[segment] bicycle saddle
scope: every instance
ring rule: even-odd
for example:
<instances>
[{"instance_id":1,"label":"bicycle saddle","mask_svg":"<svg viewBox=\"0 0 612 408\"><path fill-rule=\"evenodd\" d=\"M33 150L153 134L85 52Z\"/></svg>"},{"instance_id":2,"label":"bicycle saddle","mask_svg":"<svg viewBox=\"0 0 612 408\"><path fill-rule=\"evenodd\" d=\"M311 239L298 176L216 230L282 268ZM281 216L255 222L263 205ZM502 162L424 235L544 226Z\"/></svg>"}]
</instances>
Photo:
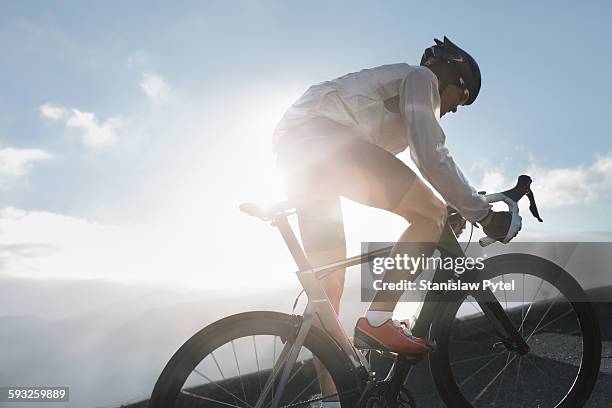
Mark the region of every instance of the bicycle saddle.
<instances>
[{"instance_id":1,"label":"bicycle saddle","mask_svg":"<svg viewBox=\"0 0 612 408\"><path fill-rule=\"evenodd\" d=\"M294 207L291 203L287 201L283 201L269 205L260 205L251 202L243 203L239 206L240 210L251 216L257 217L264 221L268 221L280 216L284 216L288 215L288 211L292 210Z\"/></svg>"}]
</instances>

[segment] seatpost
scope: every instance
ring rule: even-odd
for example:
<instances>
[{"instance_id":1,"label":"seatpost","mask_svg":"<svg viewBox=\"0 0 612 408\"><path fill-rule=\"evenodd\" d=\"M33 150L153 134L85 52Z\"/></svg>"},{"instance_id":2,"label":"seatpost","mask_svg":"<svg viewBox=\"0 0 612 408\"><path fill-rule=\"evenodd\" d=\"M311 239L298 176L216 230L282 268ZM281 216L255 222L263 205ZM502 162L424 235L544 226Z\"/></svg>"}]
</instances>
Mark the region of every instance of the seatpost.
<instances>
[{"instance_id":1,"label":"seatpost","mask_svg":"<svg viewBox=\"0 0 612 408\"><path fill-rule=\"evenodd\" d=\"M296 236L288 222L287 216L285 214L273 219L272 225L278 228L299 270L306 270L312 268L301 246L298 241Z\"/></svg>"}]
</instances>

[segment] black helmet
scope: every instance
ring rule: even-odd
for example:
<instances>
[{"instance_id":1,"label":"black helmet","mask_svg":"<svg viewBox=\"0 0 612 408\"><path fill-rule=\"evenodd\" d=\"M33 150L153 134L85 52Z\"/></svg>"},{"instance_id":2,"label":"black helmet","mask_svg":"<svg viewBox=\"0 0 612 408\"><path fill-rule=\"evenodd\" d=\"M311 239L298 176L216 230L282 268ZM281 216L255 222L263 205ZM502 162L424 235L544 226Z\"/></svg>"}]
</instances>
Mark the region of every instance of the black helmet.
<instances>
[{"instance_id":1,"label":"black helmet","mask_svg":"<svg viewBox=\"0 0 612 408\"><path fill-rule=\"evenodd\" d=\"M478 95L481 85L481 74L477 63L469 54L453 43L445 36L443 42L434 38L435 45L426 49L421 60L421 65L426 66L445 62L451 64L456 70L466 88L469 92L469 97L465 104L466 105L472 104Z\"/></svg>"}]
</instances>

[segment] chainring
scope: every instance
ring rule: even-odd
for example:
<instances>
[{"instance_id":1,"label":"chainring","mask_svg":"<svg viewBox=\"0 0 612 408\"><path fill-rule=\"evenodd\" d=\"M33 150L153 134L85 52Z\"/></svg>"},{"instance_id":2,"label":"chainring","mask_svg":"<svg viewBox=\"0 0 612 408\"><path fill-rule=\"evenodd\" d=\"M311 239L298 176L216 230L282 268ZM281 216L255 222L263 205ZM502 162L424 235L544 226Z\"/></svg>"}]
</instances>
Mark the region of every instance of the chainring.
<instances>
[{"instance_id":1,"label":"chainring","mask_svg":"<svg viewBox=\"0 0 612 408\"><path fill-rule=\"evenodd\" d=\"M365 402L362 408L416 408L415 400L406 386L402 385L395 405L391 405L387 399L388 391L391 383L387 381L381 381L372 388L365 399Z\"/></svg>"}]
</instances>

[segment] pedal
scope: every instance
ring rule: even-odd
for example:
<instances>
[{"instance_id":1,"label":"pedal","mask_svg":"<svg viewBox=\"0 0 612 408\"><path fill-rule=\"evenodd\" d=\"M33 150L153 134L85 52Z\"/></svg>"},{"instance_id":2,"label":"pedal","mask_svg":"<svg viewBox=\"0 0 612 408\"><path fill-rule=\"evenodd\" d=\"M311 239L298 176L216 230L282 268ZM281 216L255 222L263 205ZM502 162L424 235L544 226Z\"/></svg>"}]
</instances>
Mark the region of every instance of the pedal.
<instances>
[{"instance_id":1,"label":"pedal","mask_svg":"<svg viewBox=\"0 0 612 408\"><path fill-rule=\"evenodd\" d=\"M399 355L398 357L404 360L404 362L410 366L416 365L417 364L423 360L425 356L425 354L420 354L422 355Z\"/></svg>"},{"instance_id":2,"label":"pedal","mask_svg":"<svg viewBox=\"0 0 612 408\"><path fill-rule=\"evenodd\" d=\"M362 350L374 350L384 352L391 352L387 350L379 347L378 344L371 342L361 336L356 336L352 338L353 342L353 344L357 349Z\"/></svg>"}]
</instances>

